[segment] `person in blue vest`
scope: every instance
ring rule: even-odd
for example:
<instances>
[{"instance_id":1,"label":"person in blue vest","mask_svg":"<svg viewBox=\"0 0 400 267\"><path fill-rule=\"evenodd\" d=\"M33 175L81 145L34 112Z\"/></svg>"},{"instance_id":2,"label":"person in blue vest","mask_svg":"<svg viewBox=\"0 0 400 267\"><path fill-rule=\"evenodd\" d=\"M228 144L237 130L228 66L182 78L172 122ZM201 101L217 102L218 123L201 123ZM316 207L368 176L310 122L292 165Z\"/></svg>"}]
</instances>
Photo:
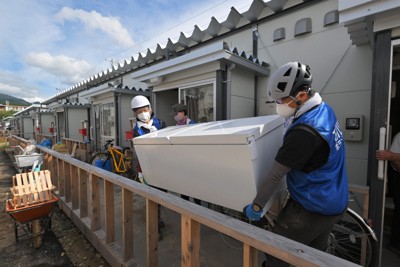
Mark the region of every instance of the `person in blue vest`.
<instances>
[{"instance_id":1,"label":"person in blue vest","mask_svg":"<svg viewBox=\"0 0 400 267\"><path fill-rule=\"evenodd\" d=\"M345 162L345 145L342 133L333 109L321 99L320 94L311 89L312 77L309 66L298 62L290 62L281 66L270 76L267 89L269 95L276 103L276 110L278 115L286 119L286 131L283 138L283 143L278 151L271 168L266 174L258 188L256 196L250 204L244 207L244 212L250 221L259 221L264 213L264 207L273 193L280 180L286 175L287 188L290 195L289 199L278 215L273 232L315 248L325 251L332 226L344 216L348 203L348 181ZM289 266L289 264L267 254L267 259L262 266Z\"/></svg>"},{"instance_id":2,"label":"person in blue vest","mask_svg":"<svg viewBox=\"0 0 400 267\"><path fill-rule=\"evenodd\" d=\"M139 95L133 98L131 102L131 107L134 113L136 119L136 123L133 128L133 138L152 132L157 131L161 129L166 127L165 122L160 119L154 117L149 100L145 96ZM163 237L161 230L164 226L164 223L161 218L160 213L160 205L158 205L158 217L159 221L158 226L158 239L162 241ZM135 169L141 172L139 162L135 159L133 163ZM165 192L167 190L161 189L163 188L153 187Z\"/></svg>"},{"instance_id":3,"label":"person in blue vest","mask_svg":"<svg viewBox=\"0 0 400 267\"><path fill-rule=\"evenodd\" d=\"M133 129L133 136L134 138L151 132L159 130L166 127L165 122L159 119L154 117L149 100L145 96L139 95L133 98L131 102L131 107L134 113L135 117L137 121Z\"/></svg>"}]
</instances>

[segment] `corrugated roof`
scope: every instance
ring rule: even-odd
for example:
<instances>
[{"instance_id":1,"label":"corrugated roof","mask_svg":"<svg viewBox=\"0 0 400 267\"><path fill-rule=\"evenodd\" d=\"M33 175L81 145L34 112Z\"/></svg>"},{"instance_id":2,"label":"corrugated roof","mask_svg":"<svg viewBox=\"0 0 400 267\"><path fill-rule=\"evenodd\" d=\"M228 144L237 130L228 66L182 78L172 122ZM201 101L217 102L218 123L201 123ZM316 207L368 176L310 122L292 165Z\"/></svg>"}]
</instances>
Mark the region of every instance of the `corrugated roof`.
<instances>
[{"instance_id":1,"label":"corrugated roof","mask_svg":"<svg viewBox=\"0 0 400 267\"><path fill-rule=\"evenodd\" d=\"M225 21L219 23L213 16L208 26L203 31L195 24L192 35L187 37L182 33L175 43L170 38L164 47L157 43L156 49L152 52L149 48L144 56L140 52L136 60L132 55L129 61L125 60L123 63L101 72L89 78L61 91L53 97L42 103L48 103L54 100L71 95L114 79L124 74L134 71L157 61L163 60L167 60L171 57L179 56L180 52L188 48L193 47L204 41L214 38L243 26L250 24L260 19L263 16L260 14L269 14L279 12L284 8L288 0L272 0L266 3L261 0L254 0L246 12L240 13L232 6L230 12ZM247 59L255 64L267 64L261 63L249 57ZM232 51L238 51L234 47Z\"/></svg>"}]
</instances>

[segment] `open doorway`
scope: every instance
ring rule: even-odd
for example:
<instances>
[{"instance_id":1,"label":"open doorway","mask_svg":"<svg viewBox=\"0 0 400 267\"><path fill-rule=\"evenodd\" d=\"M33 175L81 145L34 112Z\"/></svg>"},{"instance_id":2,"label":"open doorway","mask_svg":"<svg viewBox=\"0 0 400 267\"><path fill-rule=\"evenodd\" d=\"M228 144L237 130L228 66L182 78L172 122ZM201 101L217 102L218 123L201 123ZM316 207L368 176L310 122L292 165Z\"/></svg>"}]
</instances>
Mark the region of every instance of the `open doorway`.
<instances>
[{"instance_id":1,"label":"open doorway","mask_svg":"<svg viewBox=\"0 0 400 267\"><path fill-rule=\"evenodd\" d=\"M383 234L382 249L382 266L400 266L400 258L398 254L391 246L391 238L393 226L399 223L392 223L398 221L396 215L398 219L398 212L395 211L394 198L400 196L400 173L396 172L389 163L387 166L387 177L385 201ZM390 102L389 120L390 124L388 138L388 148L390 148L391 142L396 134L400 132L400 43L398 42L393 44L391 83ZM397 252L400 252L399 248Z\"/></svg>"},{"instance_id":2,"label":"open doorway","mask_svg":"<svg viewBox=\"0 0 400 267\"><path fill-rule=\"evenodd\" d=\"M156 92L155 95L155 109L153 108L156 117L166 122L166 126L172 126L176 124L175 120L174 120L173 116L169 115L171 111L174 104L178 103L179 100L178 95L178 90L177 88L175 89L171 89L163 91ZM154 103L151 104L154 105Z\"/></svg>"}]
</instances>

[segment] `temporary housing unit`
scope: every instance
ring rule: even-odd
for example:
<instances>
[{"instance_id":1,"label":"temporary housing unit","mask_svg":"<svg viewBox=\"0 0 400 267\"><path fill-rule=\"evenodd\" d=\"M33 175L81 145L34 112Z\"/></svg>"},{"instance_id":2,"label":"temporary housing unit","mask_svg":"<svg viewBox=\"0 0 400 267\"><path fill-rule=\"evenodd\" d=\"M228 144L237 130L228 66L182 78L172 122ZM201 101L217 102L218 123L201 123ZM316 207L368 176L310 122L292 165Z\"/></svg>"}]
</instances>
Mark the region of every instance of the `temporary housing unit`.
<instances>
[{"instance_id":1,"label":"temporary housing unit","mask_svg":"<svg viewBox=\"0 0 400 267\"><path fill-rule=\"evenodd\" d=\"M57 141L61 141L62 137L79 141L84 141L88 140L88 131L83 131L84 125L89 124L89 115L90 105L87 100L79 96L79 94L75 92L70 92L67 94L60 93L42 102L42 103L47 105L47 107L53 111L53 120L46 127L50 133L55 134Z\"/></svg>"},{"instance_id":2,"label":"temporary housing unit","mask_svg":"<svg viewBox=\"0 0 400 267\"><path fill-rule=\"evenodd\" d=\"M150 98L150 94L146 88L143 89L134 87L123 86L122 80L118 80L111 83L106 83L89 89L80 93L80 96L89 100L91 104L91 110L89 128L90 135L92 140L92 144L96 150L100 150L104 145L106 140L114 140L113 144L123 147L131 147L131 141L132 121L133 113L131 107L132 98L137 95L144 95ZM126 138L128 134L130 137Z\"/></svg>"},{"instance_id":3,"label":"temporary housing unit","mask_svg":"<svg viewBox=\"0 0 400 267\"><path fill-rule=\"evenodd\" d=\"M235 118L250 117L255 115L257 92L257 77L267 77L269 73L268 64L259 61L246 53L235 48L230 48L227 43L220 41L200 47L178 57L132 72L127 77L146 83L152 89L154 100L153 105L159 117L165 120L168 125L175 125L174 117L169 115L172 106L178 102L186 104L188 108L188 116L198 122L208 122L218 120Z\"/></svg>"},{"instance_id":4,"label":"temporary housing unit","mask_svg":"<svg viewBox=\"0 0 400 267\"><path fill-rule=\"evenodd\" d=\"M44 110L42 111L38 111L33 113L35 130L35 133L40 134L51 135L55 134L54 130L54 126L55 120L54 112L50 110Z\"/></svg>"},{"instance_id":5,"label":"temporary housing unit","mask_svg":"<svg viewBox=\"0 0 400 267\"><path fill-rule=\"evenodd\" d=\"M35 119L34 115L39 112L44 112L42 111L47 110L46 106L41 104L33 104L25 109L14 114L15 119L16 117L15 124L15 129L16 129L19 136L25 139L34 139L35 137L36 126L35 123Z\"/></svg>"}]
</instances>

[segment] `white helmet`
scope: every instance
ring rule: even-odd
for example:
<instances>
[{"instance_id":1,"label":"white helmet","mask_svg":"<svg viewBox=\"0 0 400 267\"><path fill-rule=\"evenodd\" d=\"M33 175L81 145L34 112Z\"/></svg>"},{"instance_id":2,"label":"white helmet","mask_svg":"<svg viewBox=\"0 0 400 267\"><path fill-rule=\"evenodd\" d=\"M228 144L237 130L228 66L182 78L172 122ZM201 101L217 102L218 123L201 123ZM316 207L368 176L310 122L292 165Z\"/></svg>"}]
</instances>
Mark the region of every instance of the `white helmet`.
<instances>
[{"instance_id":1,"label":"white helmet","mask_svg":"<svg viewBox=\"0 0 400 267\"><path fill-rule=\"evenodd\" d=\"M141 108L147 106L151 107L150 106L150 103L148 99L144 96L140 95L138 95L134 97L131 102L131 106L132 110L137 110L135 109Z\"/></svg>"},{"instance_id":2,"label":"white helmet","mask_svg":"<svg viewBox=\"0 0 400 267\"><path fill-rule=\"evenodd\" d=\"M267 88L268 94L275 101L278 99L289 96L295 96L296 93L300 91L310 87L313 79L310 70L310 66L297 62L288 62L280 67L270 76Z\"/></svg>"}]
</instances>

